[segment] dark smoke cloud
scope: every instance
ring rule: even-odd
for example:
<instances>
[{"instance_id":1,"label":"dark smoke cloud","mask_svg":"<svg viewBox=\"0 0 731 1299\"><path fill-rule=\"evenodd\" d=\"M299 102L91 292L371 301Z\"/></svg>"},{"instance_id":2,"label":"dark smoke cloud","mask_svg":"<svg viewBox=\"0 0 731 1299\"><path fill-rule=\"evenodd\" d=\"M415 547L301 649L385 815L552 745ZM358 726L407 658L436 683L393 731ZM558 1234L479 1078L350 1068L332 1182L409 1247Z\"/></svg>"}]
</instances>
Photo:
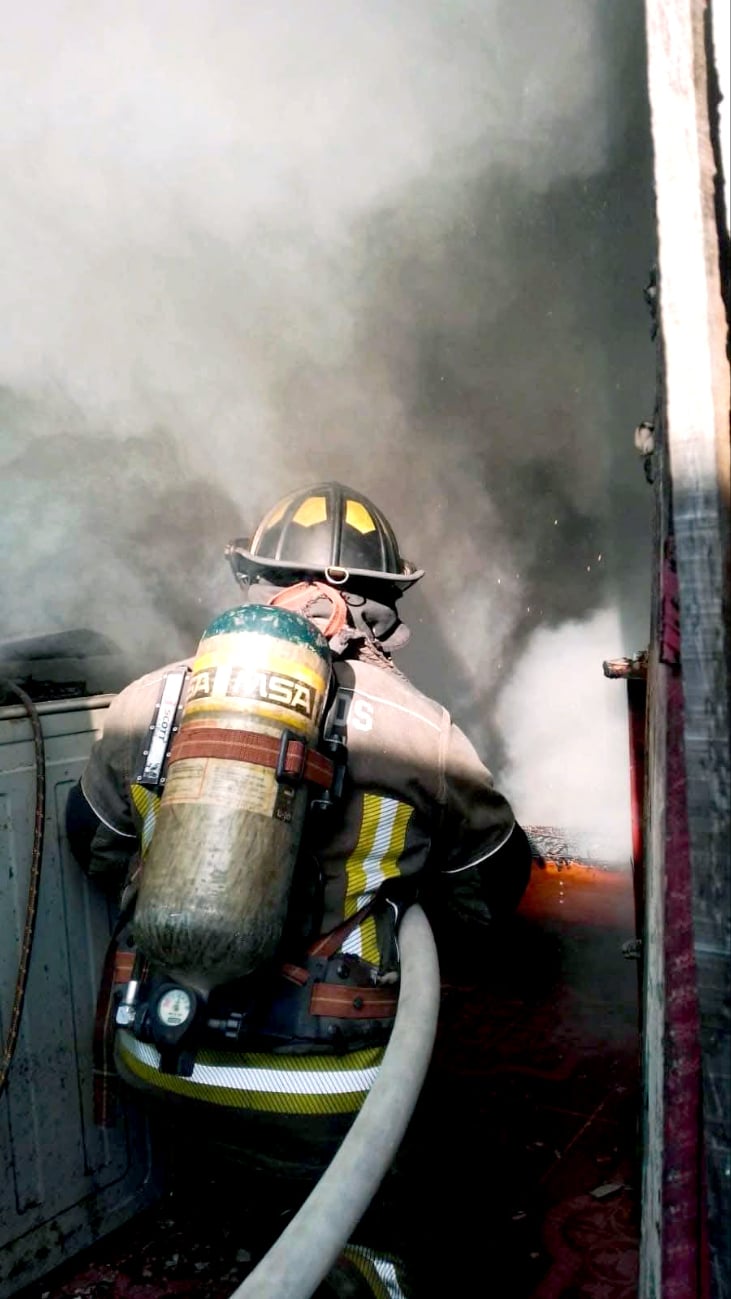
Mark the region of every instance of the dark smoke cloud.
<instances>
[{"instance_id":1,"label":"dark smoke cloud","mask_svg":"<svg viewBox=\"0 0 731 1299\"><path fill-rule=\"evenodd\" d=\"M100 628L117 643L133 672L190 651L207 619L230 601L231 591L220 561L220 528L235 532L239 511L217 485L190 477L175 442L164 430L153 429L149 436L112 437L101 432L91 437L64 431L36 438L28 448L7 463L0 489L0 516L16 523L13 550L6 552L4 580L5 630L17 636L91 626Z\"/></svg>"},{"instance_id":2,"label":"dark smoke cloud","mask_svg":"<svg viewBox=\"0 0 731 1299\"><path fill-rule=\"evenodd\" d=\"M554 768L592 762L568 725L572 685L582 673L582 707L617 755L624 723L601 677L601 657L638 649L646 639L648 498L630 431L652 408L654 365L642 293L654 252L641 7L630 0L545 0L541 3L313 0L260 7L186 1L45 3L5 14L2 224L6 251L0 303L6 324L1 359L0 488L5 636L21 636L84 625L112 635L136 672L192 648L208 615L237 596L220 558L224 540L247 529L280 492L321 477L336 477L373 495L397 524L405 552L429 570L426 582L403 603L417 634L404 659L416 681L451 706L518 796L556 787ZM581 789L561 814L624 818L621 790L610 795L595 756L596 811Z\"/></svg>"}]
</instances>

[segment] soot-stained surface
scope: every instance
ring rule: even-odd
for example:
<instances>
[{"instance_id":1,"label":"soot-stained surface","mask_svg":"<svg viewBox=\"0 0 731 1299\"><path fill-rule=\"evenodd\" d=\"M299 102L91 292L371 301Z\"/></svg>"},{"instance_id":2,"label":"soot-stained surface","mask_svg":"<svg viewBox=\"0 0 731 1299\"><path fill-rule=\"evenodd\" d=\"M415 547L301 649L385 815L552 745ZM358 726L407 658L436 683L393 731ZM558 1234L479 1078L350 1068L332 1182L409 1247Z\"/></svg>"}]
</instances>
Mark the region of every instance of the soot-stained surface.
<instances>
[{"instance_id":1,"label":"soot-stained surface","mask_svg":"<svg viewBox=\"0 0 731 1299\"><path fill-rule=\"evenodd\" d=\"M638 1067L637 967L621 950L634 935L632 887L630 874L550 863L535 870L518 915L498 943L466 956L442 940L443 1003L434 1062L401 1156L401 1167L383 1186L379 1207L366 1223L376 1236L386 1222L391 1241L409 1259L416 1298L489 1294L497 1299L632 1299L636 1293L638 1242ZM204 1171L180 1181L158 1209L103 1242L70 1267L25 1292L22 1299L225 1299L249 1273L252 1262L290 1218L243 1178ZM175 1163L184 1168L187 1154L178 1143Z\"/></svg>"}]
</instances>

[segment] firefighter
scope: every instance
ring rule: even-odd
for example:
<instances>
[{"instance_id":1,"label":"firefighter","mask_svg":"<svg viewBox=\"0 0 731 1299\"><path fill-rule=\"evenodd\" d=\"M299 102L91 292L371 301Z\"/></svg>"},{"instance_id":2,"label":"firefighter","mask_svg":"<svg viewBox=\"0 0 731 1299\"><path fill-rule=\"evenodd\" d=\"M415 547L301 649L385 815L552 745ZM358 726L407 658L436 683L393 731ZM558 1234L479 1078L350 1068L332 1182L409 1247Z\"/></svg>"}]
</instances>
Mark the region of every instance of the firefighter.
<instances>
[{"instance_id":1,"label":"firefighter","mask_svg":"<svg viewBox=\"0 0 731 1299\"><path fill-rule=\"evenodd\" d=\"M324 744L344 761L340 797L327 811L307 815L276 970L270 965L258 991L252 1031L227 1047L224 1066L165 1072L155 1046L118 1027L114 1043L116 1072L153 1096L182 1098L195 1112L203 1112L208 1142L254 1152L250 1161L256 1172L282 1166L316 1175L364 1101L385 1048L398 991L398 921L417 890L485 928L515 908L527 884L532 857L528 839L469 741L440 704L419 692L397 667L392 655L409 639L397 606L402 595L424 575L402 557L394 532L380 510L361 493L331 481L294 492L268 511L251 540L229 542L227 556L248 604L273 606L306 615L328 639L334 670L321 734ZM114 699L80 782L69 799L67 830L76 857L90 874L124 878L122 915L130 916L160 803L159 792L137 782L141 755L166 675L188 663L169 666L135 681ZM391 1295L407 1294L391 1263L377 1251L350 1246L338 1264L366 1294L377 1293L388 1271ZM294 969L312 982L313 969L343 1004L322 1006L286 972ZM375 1010L354 1016L344 992L367 987ZM108 1057L97 1062L101 1118L112 1067Z\"/></svg>"}]
</instances>

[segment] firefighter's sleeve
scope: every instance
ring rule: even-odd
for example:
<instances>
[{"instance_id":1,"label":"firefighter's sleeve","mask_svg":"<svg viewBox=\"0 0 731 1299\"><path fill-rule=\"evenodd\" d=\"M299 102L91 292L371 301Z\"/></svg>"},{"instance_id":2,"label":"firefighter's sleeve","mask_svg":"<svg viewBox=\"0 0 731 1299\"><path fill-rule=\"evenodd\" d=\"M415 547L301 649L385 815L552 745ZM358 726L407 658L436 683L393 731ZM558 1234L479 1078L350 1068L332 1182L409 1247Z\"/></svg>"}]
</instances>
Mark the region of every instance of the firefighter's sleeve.
<instances>
[{"instance_id":1,"label":"firefighter's sleeve","mask_svg":"<svg viewBox=\"0 0 731 1299\"><path fill-rule=\"evenodd\" d=\"M72 820L70 842L83 866L90 874L105 874L125 870L137 846L137 837L130 806L130 765L131 743L128 720L129 704L126 691L122 691L112 702L106 714L102 736L94 744L80 783L80 793L86 807L79 802L78 795L69 801L69 816ZM84 833L82 826L85 820L87 847L79 858L79 845L83 843ZM96 828L92 827L91 817L96 819Z\"/></svg>"},{"instance_id":2,"label":"firefighter's sleeve","mask_svg":"<svg viewBox=\"0 0 731 1299\"><path fill-rule=\"evenodd\" d=\"M452 723L449 734L444 773L441 871L452 909L464 917L485 925L511 913L519 903L530 876L532 853L527 837L517 822L509 802L496 788L491 775L462 731Z\"/></svg>"}]
</instances>

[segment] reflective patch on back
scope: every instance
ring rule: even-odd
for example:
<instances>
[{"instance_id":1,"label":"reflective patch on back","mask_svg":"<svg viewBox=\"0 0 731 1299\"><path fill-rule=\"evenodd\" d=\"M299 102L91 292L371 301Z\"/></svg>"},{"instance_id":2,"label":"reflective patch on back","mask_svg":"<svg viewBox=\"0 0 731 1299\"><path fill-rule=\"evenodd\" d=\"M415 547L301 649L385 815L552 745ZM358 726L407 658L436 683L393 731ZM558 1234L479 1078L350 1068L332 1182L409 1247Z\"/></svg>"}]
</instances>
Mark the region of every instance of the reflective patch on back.
<instances>
[{"instance_id":1,"label":"reflective patch on back","mask_svg":"<svg viewBox=\"0 0 731 1299\"><path fill-rule=\"evenodd\" d=\"M345 920L367 904L385 881L400 876L399 862L403 852L409 822L414 811L413 807L396 799L367 793L363 797L363 812L357 845L345 865L346 875ZM368 917L348 937L343 944L342 950L378 966L382 960L378 945L376 923L374 917Z\"/></svg>"}]
</instances>

